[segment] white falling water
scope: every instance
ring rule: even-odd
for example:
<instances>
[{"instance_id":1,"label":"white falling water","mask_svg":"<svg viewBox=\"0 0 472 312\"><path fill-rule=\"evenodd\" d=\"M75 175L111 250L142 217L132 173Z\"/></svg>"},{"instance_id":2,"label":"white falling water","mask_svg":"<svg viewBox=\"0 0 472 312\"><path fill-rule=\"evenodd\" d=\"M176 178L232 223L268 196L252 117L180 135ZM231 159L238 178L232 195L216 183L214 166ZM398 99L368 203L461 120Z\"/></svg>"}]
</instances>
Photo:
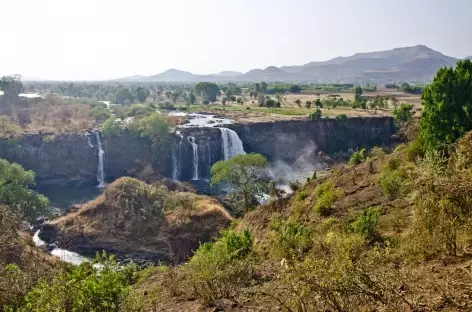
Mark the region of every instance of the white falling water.
<instances>
[{"instance_id":1,"label":"white falling water","mask_svg":"<svg viewBox=\"0 0 472 312\"><path fill-rule=\"evenodd\" d=\"M198 180L199 178L199 171L198 164L199 166L198 151L198 146L195 142L195 138L190 136L188 138L189 143L192 145L193 153L193 175L192 180Z\"/></svg>"},{"instance_id":2,"label":"white falling water","mask_svg":"<svg viewBox=\"0 0 472 312\"><path fill-rule=\"evenodd\" d=\"M230 129L226 128L220 128L221 134L222 140L221 138L223 152L224 156L224 160L230 159L238 155L245 154L242 141L241 140L236 132Z\"/></svg>"},{"instance_id":3,"label":"white falling water","mask_svg":"<svg viewBox=\"0 0 472 312\"><path fill-rule=\"evenodd\" d=\"M98 161L97 175L98 187L100 187L100 188L105 186L104 173L104 159L103 161L104 155L104 151L102 147L102 143L100 137L100 135L98 131L94 131L96 137L98 149L99 150L98 157L99 163Z\"/></svg>"},{"instance_id":4,"label":"white falling water","mask_svg":"<svg viewBox=\"0 0 472 312\"><path fill-rule=\"evenodd\" d=\"M178 181L178 153L175 147L173 145L172 150L172 178L174 181Z\"/></svg>"}]
</instances>

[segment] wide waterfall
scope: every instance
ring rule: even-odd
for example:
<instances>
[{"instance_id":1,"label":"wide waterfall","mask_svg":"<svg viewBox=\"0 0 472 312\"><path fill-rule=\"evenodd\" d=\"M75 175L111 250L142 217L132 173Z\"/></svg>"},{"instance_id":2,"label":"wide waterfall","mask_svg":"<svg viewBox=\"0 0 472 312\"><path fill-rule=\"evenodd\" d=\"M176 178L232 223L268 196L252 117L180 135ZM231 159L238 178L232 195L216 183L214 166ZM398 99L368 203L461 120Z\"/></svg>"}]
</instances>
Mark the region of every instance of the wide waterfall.
<instances>
[{"instance_id":1,"label":"wide waterfall","mask_svg":"<svg viewBox=\"0 0 472 312\"><path fill-rule=\"evenodd\" d=\"M98 131L94 131L95 136L96 136L98 151L98 160L97 175L98 187L103 187L105 186L104 165L104 151L102 147L102 143L100 138L100 134Z\"/></svg>"},{"instance_id":2,"label":"wide waterfall","mask_svg":"<svg viewBox=\"0 0 472 312\"><path fill-rule=\"evenodd\" d=\"M195 138L191 136L190 135L187 139L192 146L193 152L193 173L192 180L198 180L199 178L199 163L198 150L198 146L195 142Z\"/></svg>"},{"instance_id":3,"label":"wide waterfall","mask_svg":"<svg viewBox=\"0 0 472 312\"><path fill-rule=\"evenodd\" d=\"M236 132L230 129L226 128L220 128L221 134L221 138L224 160L230 159L238 155L245 154L242 141L241 140Z\"/></svg>"}]
</instances>

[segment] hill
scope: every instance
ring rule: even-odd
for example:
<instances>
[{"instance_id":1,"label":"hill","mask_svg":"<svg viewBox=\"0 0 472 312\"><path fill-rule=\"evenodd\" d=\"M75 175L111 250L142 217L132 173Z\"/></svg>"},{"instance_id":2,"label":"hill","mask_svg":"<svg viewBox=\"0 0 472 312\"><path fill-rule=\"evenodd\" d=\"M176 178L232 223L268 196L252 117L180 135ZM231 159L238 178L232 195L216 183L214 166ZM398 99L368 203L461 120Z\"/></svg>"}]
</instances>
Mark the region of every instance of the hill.
<instances>
[{"instance_id":1,"label":"hill","mask_svg":"<svg viewBox=\"0 0 472 312\"><path fill-rule=\"evenodd\" d=\"M187 265L154 272L151 277L133 286L132 291L140 300L143 310L168 311L268 311L272 310L301 311L471 311L470 294L472 290L471 258L470 212L463 216L460 207L466 208L471 197L470 188L472 133L468 133L456 146L442 173L436 172L430 162L418 163L412 153L413 145L400 145L393 152L374 147L357 165L340 165L332 169L326 177L312 179L289 196L262 206L247 214L238 222L233 235L225 234L213 245L200 248ZM246 253L224 255L228 249L232 251L235 246ZM455 212L464 217L460 222L453 221ZM252 239L245 239L247 230L251 233ZM145 290L148 299L141 297Z\"/></svg>"},{"instance_id":2,"label":"hill","mask_svg":"<svg viewBox=\"0 0 472 312\"><path fill-rule=\"evenodd\" d=\"M202 242L208 241L230 222L231 218L224 208L214 199L187 192L170 192L164 185L153 185L131 178L120 178L108 186L103 194L96 199L43 226L40 237L49 243L56 241L58 245L83 254L95 255L95 251L103 250L117 254L121 258L147 262L156 262L160 261L178 263L186 260L198 246Z\"/></svg>"},{"instance_id":3,"label":"hill","mask_svg":"<svg viewBox=\"0 0 472 312\"><path fill-rule=\"evenodd\" d=\"M164 72L157 75L139 78L143 81L170 82L228 81L245 82L266 81L270 82L279 81L296 81L326 83L334 82L341 83L385 83L393 81L404 81L421 83L430 81L439 68L446 66L454 66L458 59L453 57L447 56L424 45L398 48L390 50L373 52L357 53L351 56L334 58L323 62L311 62L298 66L284 66L280 67L270 66L265 69L254 69L242 74L238 72L223 72L213 75L196 75L189 72L173 69Z\"/></svg>"}]
</instances>

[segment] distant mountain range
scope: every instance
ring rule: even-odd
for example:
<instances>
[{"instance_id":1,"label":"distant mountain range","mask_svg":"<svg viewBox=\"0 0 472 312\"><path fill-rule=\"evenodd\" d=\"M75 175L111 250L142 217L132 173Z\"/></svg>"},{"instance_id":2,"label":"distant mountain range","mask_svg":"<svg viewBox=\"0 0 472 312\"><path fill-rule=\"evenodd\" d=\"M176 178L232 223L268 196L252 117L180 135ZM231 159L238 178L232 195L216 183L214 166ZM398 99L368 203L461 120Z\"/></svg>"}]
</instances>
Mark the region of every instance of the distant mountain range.
<instances>
[{"instance_id":1,"label":"distant mountain range","mask_svg":"<svg viewBox=\"0 0 472 312\"><path fill-rule=\"evenodd\" d=\"M448 56L422 45L399 48L386 51L359 53L346 57L339 57L323 62L312 62L298 66L285 66L279 67L271 66L264 69L254 69L245 73L226 71L217 74L203 75L198 75L175 69L170 69L160 74L149 76L134 76L116 79L115 81L171 82L195 82L204 81L225 82L229 81L240 82L254 82L258 81L277 82L306 82L329 83L383 83L395 81L417 82L418 83L431 81L438 69L445 66L454 66L459 59Z\"/></svg>"}]
</instances>

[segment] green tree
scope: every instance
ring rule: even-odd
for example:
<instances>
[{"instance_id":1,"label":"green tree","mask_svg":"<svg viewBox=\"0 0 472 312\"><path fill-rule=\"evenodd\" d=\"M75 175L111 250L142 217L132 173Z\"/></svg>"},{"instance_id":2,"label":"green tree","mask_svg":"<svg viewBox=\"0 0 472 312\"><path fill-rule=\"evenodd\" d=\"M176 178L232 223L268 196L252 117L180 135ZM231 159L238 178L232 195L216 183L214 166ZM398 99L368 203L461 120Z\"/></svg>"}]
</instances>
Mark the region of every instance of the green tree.
<instances>
[{"instance_id":1,"label":"green tree","mask_svg":"<svg viewBox=\"0 0 472 312\"><path fill-rule=\"evenodd\" d=\"M357 101L358 103L361 99L363 92L363 91L362 87L358 86L356 86L353 91L354 93L356 103Z\"/></svg>"},{"instance_id":2,"label":"green tree","mask_svg":"<svg viewBox=\"0 0 472 312\"><path fill-rule=\"evenodd\" d=\"M306 101L305 106L308 110L309 109L311 108L311 103L312 105L311 101Z\"/></svg>"},{"instance_id":3,"label":"green tree","mask_svg":"<svg viewBox=\"0 0 472 312\"><path fill-rule=\"evenodd\" d=\"M323 108L322 102L318 97L314 103L317 108Z\"/></svg>"},{"instance_id":4,"label":"green tree","mask_svg":"<svg viewBox=\"0 0 472 312\"><path fill-rule=\"evenodd\" d=\"M266 107L271 108L275 106L275 101L273 99L269 99L265 101L265 105Z\"/></svg>"},{"instance_id":5,"label":"green tree","mask_svg":"<svg viewBox=\"0 0 472 312\"><path fill-rule=\"evenodd\" d=\"M144 89L143 87L137 87L135 91L136 95L136 99L141 103L144 103L146 99L149 94L149 91Z\"/></svg>"},{"instance_id":6,"label":"green tree","mask_svg":"<svg viewBox=\"0 0 472 312\"><path fill-rule=\"evenodd\" d=\"M422 97L423 110L420 124L421 130L421 135L427 149L434 149L454 142L466 132L472 129L472 63L469 59L462 61L458 61L455 68L442 68L438 71L431 84L425 87Z\"/></svg>"},{"instance_id":7,"label":"green tree","mask_svg":"<svg viewBox=\"0 0 472 312\"><path fill-rule=\"evenodd\" d=\"M322 113L320 109L318 107L315 111L309 114L309 119L312 120L312 121L321 119L322 115Z\"/></svg>"},{"instance_id":8,"label":"green tree","mask_svg":"<svg viewBox=\"0 0 472 312\"><path fill-rule=\"evenodd\" d=\"M23 92L23 85L21 81L21 76L19 75L14 75L10 76L3 76L0 80L0 91L1 89L4 93L4 97L9 101L13 102L17 101L20 93Z\"/></svg>"},{"instance_id":9,"label":"green tree","mask_svg":"<svg viewBox=\"0 0 472 312\"><path fill-rule=\"evenodd\" d=\"M172 95L172 92L170 91L166 91L165 93L165 97L166 96L169 101Z\"/></svg>"},{"instance_id":10,"label":"green tree","mask_svg":"<svg viewBox=\"0 0 472 312\"><path fill-rule=\"evenodd\" d=\"M204 98L212 103L215 102L220 91L220 90L217 84L209 82L201 82L196 85L195 89L197 93L203 95Z\"/></svg>"},{"instance_id":11,"label":"green tree","mask_svg":"<svg viewBox=\"0 0 472 312\"><path fill-rule=\"evenodd\" d=\"M300 109L301 107L301 100L300 99L296 99L295 102Z\"/></svg>"},{"instance_id":12,"label":"green tree","mask_svg":"<svg viewBox=\"0 0 472 312\"><path fill-rule=\"evenodd\" d=\"M190 92L188 96L188 102L193 105L193 103L194 105L196 101L196 97L194 93L192 92Z\"/></svg>"},{"instance_id":13,"label":"green tree","mask_svg":"<svg viewBox=\"0 0 472 312\"><path fill-rule=\"evenodd\" d=\"M231 186L231 194L238 198L242 198L245 211L247 211L252 203L258 196L262 196L267 193L269 180L268 175L268 162L266 158L260 154L251 153L236 156L228 160L223 161L219 161L212 166L211 171L211 184L216 185L223 184Z\"/></svg>"},{"instance_id":14,"label":"green tree","mask_svg":"<svg viewBox=\"0 0 472 312\"><path fill-rule=\"evenodd\" d=\"M105 122L102 127L101 131L103 135L108 136L115 136L120 135L123 131L123 127L120 121L115 118L116 117L112 117L105 121Z\"/></svg>"},{"instance_id":15,"label":"green tree","mask_svg":"<svg viewBox=\"0 0 472 312\"><path fill-rule=\"evenodd\" d=\"M411 120L413 115L412 113L413 105L414 104L402 103L398 109L393 109L392 114L395 120L403 122L407 122Z\"/></svg>"},{"instance_id":16,"label":"green tree","mask_svg":"<svg viewBox=\"0 0 472 312\"><path fill-rule=\"evenodd\" d=\"M47 198L32 189L35 185L35 175L33 171L24 170L21 165L14 163L10 163L6 160L0 158L0 205L5 205L10 207L14 212L19 214L24 218L28 220L33 220L40 216L48 213L49 202Z\"/></svg>"},{"instance_id":17,"label":"green tree","mask_svg":"<svg viewBox=\"0 0 472 312\"><path fill-rule=\"evenodd\" d=\"M260 85L260 92L264 93L264 95L267 91L268 84L265 82L261 82Z\"/></svg>"}]
</instances>

